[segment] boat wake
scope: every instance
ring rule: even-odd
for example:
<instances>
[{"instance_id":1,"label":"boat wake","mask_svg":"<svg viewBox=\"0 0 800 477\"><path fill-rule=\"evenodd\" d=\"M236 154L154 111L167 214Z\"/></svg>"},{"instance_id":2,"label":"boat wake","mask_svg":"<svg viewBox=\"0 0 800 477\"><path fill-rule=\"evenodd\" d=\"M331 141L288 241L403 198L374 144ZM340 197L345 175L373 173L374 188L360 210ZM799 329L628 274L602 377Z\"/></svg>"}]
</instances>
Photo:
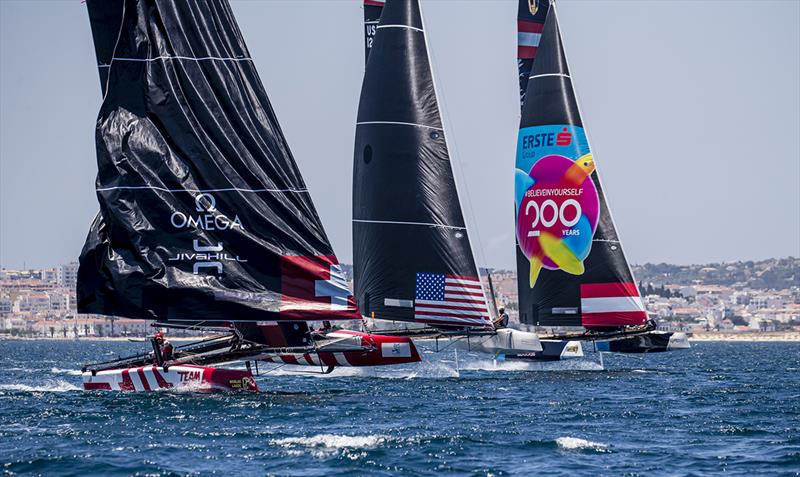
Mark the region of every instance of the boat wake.
<instances>
[{"instance_id":1,"label":"boat wake","mask_svg":"<svg viewBox=\"0 0 800 477\"><path fill-rule=\"evenodd\" d=\"M73 376L78 376L82 375L82 371L75 369L65 369L54 367L50 369L50 373L53 374L63 374Z\"/></svg>"},{"instance_id":2,"label":"boat wake","mask_svg":"<svg viewBox=\"0 0 800 477\"><path fill-rule=\"evenodd\" d=\"M317 458L324 458L339 454L343 454L352 459L365 456L364 450L375 448L394 439L388 436L380 435L353 436L329 434L319 434L314 436L304 437L293 437L271 440L270 444L284 448L288 455L295 456L309 454Z\"/></svg>"},{"instance_id":3,"label":"boat wake","mask_svg":"<svg viewBox=\"0 0 800 477\"><path fill-rule=\"evenodd\" d=\"M571 437L560 437L556 439L558 447L565 450L590 450L598 452L609 452L609 446L606 444L595 442L579 438Z\"/></svg>"},{"instance_id":4,"label":"boat wake","mask_svg":"<svg viewBox=\"0 0 800 477\"><path fill-rule=\"evenodd\" d=\"M40 385L33 386L24 384L6 384L0 385L0 392L8 391L15 392L61 392L80 391L81 388L65 381L59 380L58 381L50 382Z\"/></svg>"},{"instance_id":5,"label":"boat wake","mask_svg":"<svg viewBox=\"0 0 800 477\"><path fill-rule=\"evenodd\" d=\"M285 365L262 372L261 376L306 376L325 379L349 377L356 377L386 379L450 379L459 377L459 373L454 363L443 361L425 361L411 365L380 366L364 367L336 367L329 375L318 371L314 371L314 367L305 366Z\"/></svg>"},{"instance_id":6,"label":"boat wake","mask_svg":"<svg viewBox=\"0 0 800 477\"><path fill-rule=\"evenodd\" d=\"M566 371L603 371L604 367L600 363L588 360L578 359L573 359L557 361L539 362L530 362L514 360L503 361L499 361L487 359L481 359L477 360L472 360L462 363L461 369L470 371L509 372L547 371L551 372Z\"/></svg>"}]
</instances>

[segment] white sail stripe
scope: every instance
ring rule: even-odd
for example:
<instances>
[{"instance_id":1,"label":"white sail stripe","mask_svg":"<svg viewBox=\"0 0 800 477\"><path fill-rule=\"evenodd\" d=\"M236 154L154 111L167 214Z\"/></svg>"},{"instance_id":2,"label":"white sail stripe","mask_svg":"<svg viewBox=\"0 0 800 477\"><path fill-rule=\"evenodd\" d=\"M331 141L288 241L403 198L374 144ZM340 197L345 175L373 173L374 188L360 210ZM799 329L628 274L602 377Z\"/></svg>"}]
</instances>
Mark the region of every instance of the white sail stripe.
<instances>
[{"instance_id":1,"label":"white sail stripe","mask_svg":"<svg viewBox=\"0 0 800 477\"><path fill-rule=\"evenodd\" d=\"M237 58L233 57L215 57L211 56L203 57L193 57L177 55L175 56L160 56L153 58L140 58L118 57L113 57L111 61L146 62L150 62L166 60L178 60L201 61L233 61L237 62L246 61L252 61L252 58L248 57Z\"/></svg>"},{"instance_id":2,"label":"white sail stripe","mask_svg":"<svg viewBox=\"0 0 800 477\"><path fill-rule=\"evenodd\" d=\"M446 313L451 314L457 316L475 316L482 317L486 315L486 310L457 310L449 308L418 307L414 310L416 314L433 313Z\"/></svg>"},{"instance_id":3,"label":"white sail stripe","mask_svg":"<svg viewBox=\"0 0 800 477\"><path fill-rule=\"evenodd\" d=\"M460 299L469 300L475 303L486 303L483 295L479 296L467 295L461 295L463 294L445 292L445 299Z\"/></svg>"},{"instance_id":4,"label":"white sail stripe","mask_svg":"<svg viewBox=\"0 0 800 477\"><path fill-rule=\"evenodd\" d=\"M530 76L529 79L534 79L544 77L559 77L572 78L568 75L559 73L551 73L547 74L543 74Z\"/></svg>"},{"instance_id":5,"label":"white sail stripe","mask_svg":"<svg viewBox=\"0 0 800 477\"><path fill-rule=\"evenodd\" d=\"M446 277L445 280L446 285L449 284L453 284L472 285L481 286L480 280L476 279L463 279Z\"/></svg>"},{"instance_id":6,"label":"white sail stripe","mask_svg":"<svg viewBox=\"0 0 800 477\"><path fill-rule=\"evenodd\" d=\"M479 318L462 318L443 316L420 314L415 314L415 319L419 320L424 319L462 324L462 323L483 325L485 322L489 321L488 316L483 316Z\"/></svg>"},{"instance_id":7,"label":"white sail stripe","mask_svg":"<svg viewBox=\"0 0 800 477\"><path fill-rule=\"evenodd\" d=\"M525 32L518 32L518 44L522 46L538 47L541 37L541 33Z\"/></svg>"},{"instance_id":8,"label":"white sail stripe","mask_svg":"<svg viewBox=\"0 0 800 477\"><path fill-rule=\"evenodd\" d=\"M397 24L392 24L390 25L381 25L377 27L378 29L389 28L397 28L408 29L420 32L424 32L424 30L420 28L407 25Z\"/></svg>"},{"instance_id":9,"label":"white sail stripe","mask_svg":"<svg viewBox=\"0 0 800 477\"><path fill-rule=\"evenodd\" d=\"M476 302L472 303L457 302L445 301L423 300L416 300L417 306L431 306L454 307L459 307L479 309L486 309L486 304L482 301L479 303Z\"/></svg>"},{"instance_id":10,"label":"white sail stripe","mask_svg":"<svg viewBox=\"0 0 800 477\"><path fill-rule=\"evenodd\" d=\"M581 298L581 312L584 313L623 312L631 312L646 311L640 297L603 297L599 298Z\"/></svg>"},{"instance_id":11,"label":"white sail stripe","mask_svg":"<svg viewBox=\"0 0 800 477\"><path fill-rule=\"evenodd\" d=\"M353 219L352 222L367 223L394 224L397 225L407 225L428 226L437 227L460 230L466 230L465 227L450 226L450 225L434 223L415 222L393 221L367 220L357 219Z\"/></svg>"},{"instance_id":12,"label":"white sail stripe","mask_svg":"<svg viewBox=\"0 0 800 477\"><path fill-rule=\"evenodd\" d=\"M443 128L437 127L415 123L402 122L392 121L363 121L355 123L358 125L403 125L419 127L443 131Z\"/></svg>"},{"instance_id":13,"label":"white sail stripe","mask_svg":"<svg viewBox=\"0 0 800 477\"><path fill-rule=\"evenodd\" d=\"M96 191L101 192L115 190L132 190L149 189L158 190L166 192L190 192L199 193L222 192L251 192L255 193L266 192L282 192L307 193L308 189L248 189L232 187L230 188L208 189L171 189L154 186L147 185L143 186L118 186L102 188L97 188Z\"/></svg>"},{"instance_id":14,"label":"white sail stripe","mask_svg":"<svg viewBox=\"0 0 800 477\"><path fill-rule=\"evenodd\" d=\"M483 295L482 289L478 288L470 288L462 286L449 285L445 285L445 292L458 292L469 293L467 294L473 293Z\"/></svg>"},{"instance_id":15,"label":"white sail stripe","mask_svg":"<svg viewBox=\"0 0 800 477\"><path fill-rule=\"evenodd\" d=\"M594 239L591 241L596 242L600 242L615 243L619 243L621 242L617 240L599 239Z\"/></svg>"}]
</instances>

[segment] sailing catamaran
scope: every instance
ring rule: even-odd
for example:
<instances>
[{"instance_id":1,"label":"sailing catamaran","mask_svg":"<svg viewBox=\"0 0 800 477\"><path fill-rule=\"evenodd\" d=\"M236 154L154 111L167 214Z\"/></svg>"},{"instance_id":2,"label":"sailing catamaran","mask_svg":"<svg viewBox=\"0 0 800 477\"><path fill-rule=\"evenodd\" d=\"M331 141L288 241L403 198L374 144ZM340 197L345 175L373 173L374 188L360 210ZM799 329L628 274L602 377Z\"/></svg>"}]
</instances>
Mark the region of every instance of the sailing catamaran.
<instances>
[{"instance_id":1,"label":"sailing catamaran","mask_svg":"<svg viewBox=\"0 0 800 477\"><path fill-rule=\"evenodd\" d=\"M339 365L395 364L420 361L411 339L326 328L315 332L307 321L358 320L362 319L264 90L227 1L88 0L88 8L104 97L96 126L98 169L96 188L101 211L93 223L80 258L78 282L78 312L149 320L161 327L193 328L219 332L223 335L176 349L172 356L164 356L154 340L153 352L83 367L85 389L144 390L193 385L207 390L256 389L249 362L281 357L330 370ZM248 370L220 369L208 366L246 360Z\"/></svg>"},{"instance_id":2,"label":"sailing catamaran","mask_svg":"<svg viewBox=\"0 0 800 477\"><path fill-rule=\"evenodd\" d=\"M555 5L548 0L519 0L518 19L518 61L520 84L521 116L517 147L515 177L516 242L520 323L539 328L546 327L555 330L551 340L543 340L544 352L522 358L559 359L565 350L581 341L591 341L599 351L642 352L664 351L689 347L685 335L655 332L624 254L619 236L607 203L583 125L561 38Z\"/></svg>"},{"instance_id":3,"label":"sailing catamaran","mask_svg":"<svg viewBox=\"0 0 800 477\"><path fill-rule=\"evenodd\" d=\"M358 111L354 159L353 228L355 293L360 310L365 316L396 332L422 337L479 338L471 346L493 352L533 352L541 349L536 334L517 330L494 330L491 313L473 255L452 169L445 130L440 112L421 11L417 0L364 0L366 65Z\"/></svg>"}]
</instances>

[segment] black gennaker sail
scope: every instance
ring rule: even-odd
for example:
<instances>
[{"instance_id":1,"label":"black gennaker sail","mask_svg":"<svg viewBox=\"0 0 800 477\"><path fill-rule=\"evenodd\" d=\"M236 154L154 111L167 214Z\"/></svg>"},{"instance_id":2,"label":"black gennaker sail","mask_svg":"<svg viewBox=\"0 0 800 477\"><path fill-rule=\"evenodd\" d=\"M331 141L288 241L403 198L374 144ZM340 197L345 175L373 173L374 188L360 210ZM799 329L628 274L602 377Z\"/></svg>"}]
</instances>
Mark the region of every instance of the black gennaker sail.
<instances>
[{"instance_id":1,"label":"black gennaker sail","mask_svg":"<svg viewBox=\"0 0 800 477\"><path fill-rule=\"evenodd\" d=\"M371 39L367 22L368 61L360 98L355 141L353 215L355 285L357 301L362 312L380 319L460 327L491 327L487 305L472 252L457 192L438 103L418 0L387 0L381 14L379 2L366 0L365 5L365 22L374 21L376 13L381 18Z\"/></svg>"},{"instance_id":2,"label":"black gennaker sail","mask_svg":"<svg viewBox=\"0 0 800 477\"><path fill-rule=\"evenodd\" d=\"M535 55L531 73L527 81L518 139L515 176L517 260L520 321L528 324L550 326L583 326L591 329L645 324L647 315L622 248L599 178L583 126L565 56L554 5L547 5L547 0L520 0L519 31L520 74ZM524 7L529 7L529 17L524 14ZM542 29L542 15L547 15Z\"/></svg>"},{"instance_id":3,"label":"black gennaker sail","mask_svg":"<svg viewBox=\"0 0 800 477\"><path fill-rule=\"evenodd\" d=\"M78 288L79 311L160 321L221 322L267 320L355 319L360 316L243 40L227 1L182 1L90 0L89 11L105 94L96 130L98 166L97 193L102 211L93 224L81 257Z\"/></svg>"}]
</instances>

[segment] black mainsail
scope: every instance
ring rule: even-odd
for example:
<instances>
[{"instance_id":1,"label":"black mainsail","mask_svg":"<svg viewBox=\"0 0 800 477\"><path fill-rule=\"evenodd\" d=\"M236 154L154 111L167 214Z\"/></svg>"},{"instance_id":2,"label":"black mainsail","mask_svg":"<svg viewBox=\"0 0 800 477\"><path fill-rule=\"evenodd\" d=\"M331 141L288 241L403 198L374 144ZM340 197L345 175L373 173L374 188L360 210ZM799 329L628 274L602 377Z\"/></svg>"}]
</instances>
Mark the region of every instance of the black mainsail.
<instances>
[{"instance_id":1,"label":"black mainsail","mask_svg":"<svg viewBox=\"0 0 800 477\"><path fill-rule=\"evenodd\" d=\"M168 322L222 322L272 320L356 319L360 316L256 71L227 1L89 0L89 11L104 93L96 131L98 163L97 194L102 209L92 226L82 253L78 289L79 311Z\"/></svg>"},{"instance_id":2,"label":"black mainsail","mask_svg":"<svg viewBox=\"0 0 800 477\"><path fill-rule=\"evenodd\" d=\"M517 148L515 177L517 260L520 322L548 326L584 326L592 329L645 324L647 315L624 253L606 201L582 123L562 42L554 5L543 5L546 1L520 0L519 30L520 40L536 41L534 54L536 58L526 85ZM542 14L547 16L540 36L523 34L534 33ZM523 8L529 8L530 18L525 18ZM520 73L525 65L520 62Z\"/></svg>"},{"instance_id":3,"label":"black mainsail","mask_svg":"<svg viewBox=\"0 0 800 477\"><path fill-rule=\"evenodd\" d=\"M355 291L361 313L385 320L422 323L451 327L485 327L491 325L487 306L460 205L439 108L420 9L417 0L387 0L382 12L366 9L383 2L365 1L365 21L374 20L376 11L380 18L371 41L367 30L368 61L360 98L355 143L353 212Z\"/></svg>"}]
</instances>

